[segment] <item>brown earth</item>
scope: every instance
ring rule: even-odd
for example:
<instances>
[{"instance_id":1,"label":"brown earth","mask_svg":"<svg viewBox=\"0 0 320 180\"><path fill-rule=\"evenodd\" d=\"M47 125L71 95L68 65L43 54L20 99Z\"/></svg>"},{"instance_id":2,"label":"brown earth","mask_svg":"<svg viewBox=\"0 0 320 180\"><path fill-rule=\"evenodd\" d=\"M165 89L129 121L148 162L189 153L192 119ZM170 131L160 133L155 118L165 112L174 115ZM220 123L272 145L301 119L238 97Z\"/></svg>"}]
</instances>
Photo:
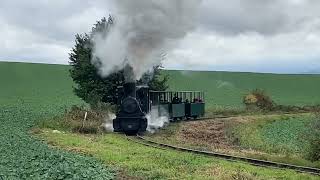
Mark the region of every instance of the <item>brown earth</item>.
<instances>
[{"instance_id":1,"label":"brown earth","mask_svg":"<svg viewBox=\"0 0 320 180\"><path fill-rule=\"evenodd\" d=\"M212 147L216 149L227 149L236 148L235 144L227 137L227 132L229 127L241 123L247 123L254 120L254 117L246 116L240 117L235 117L220 119L212 119L204 121L197 121L187 122L181 125L178 131L176 136L178 141L190 144L199 145L203 145L208 147Z\"/></svg>"},{"instance_id":2,"label":"brown earth","mask_svg":"<svg viewBox=\"0 0 320 180\"><path fill-rule=\"evenodd\" d=\"M218 148L226 148L232 146L228 141L228 137L227 139L225 128L226 130L226 125L225 121L219 120L208 120L206 121L198 121L188 122L182 125L177 135L177 139L180 141L189 143L194 144L204 144Z\"/></svg>"}]
</instances>

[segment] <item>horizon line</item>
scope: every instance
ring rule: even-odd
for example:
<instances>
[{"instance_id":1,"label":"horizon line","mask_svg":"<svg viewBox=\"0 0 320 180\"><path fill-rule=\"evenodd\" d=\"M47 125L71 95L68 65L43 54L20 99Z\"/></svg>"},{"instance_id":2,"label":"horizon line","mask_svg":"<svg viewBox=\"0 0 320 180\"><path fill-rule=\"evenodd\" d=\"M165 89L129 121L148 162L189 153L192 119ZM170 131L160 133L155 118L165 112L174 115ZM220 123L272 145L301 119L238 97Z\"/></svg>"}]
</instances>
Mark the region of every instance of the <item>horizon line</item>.
<instances>
[{"instance_id":1,"label":"horizon line","mask_svg":"<svg viewBox=\"0 0 320 180\"><path fill-rule=\"evenodd\" d=\"M225 70L213 70L189 69L182 69L176 68L178 69L166 68L161 68L161 69L169 71L181 71L200 72L220 72L239 73L248 73L261 74L265 74L284 75L320 75L320 72L304 72L290 73L272 72L268 72L250 71L239 71L233 70L235 71ZM64 64L44 62L37 62L23 61L19 61L13 60L15 61L4 60L0 60L0 63L17 63L34 64L38 64L51 65L70 66L70 64Z\"/></svg>"}]
</instances>

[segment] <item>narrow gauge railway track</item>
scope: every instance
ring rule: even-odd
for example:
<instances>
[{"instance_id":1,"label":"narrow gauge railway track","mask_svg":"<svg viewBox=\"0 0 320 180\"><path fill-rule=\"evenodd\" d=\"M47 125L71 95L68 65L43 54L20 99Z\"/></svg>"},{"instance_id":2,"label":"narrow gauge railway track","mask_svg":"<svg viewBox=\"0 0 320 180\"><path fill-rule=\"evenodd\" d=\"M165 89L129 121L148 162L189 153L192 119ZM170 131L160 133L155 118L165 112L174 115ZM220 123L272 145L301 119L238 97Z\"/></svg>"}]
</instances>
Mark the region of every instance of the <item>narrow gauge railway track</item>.
<instances>
[{"instance_id":1,"label":"narrow gauge railway track","mask_svg":"<svg viewBox=\"0 0 320 180\"><path fill-rule=\"evenodd\" d=\"M178 151L186 152L203 155L220 158L223 159L231 161L239 161L248 163L252 165L263 167L267 167L281 169L290 169L299 172L303 173L307 173L315 175L320 176L320 169L316 168L300 166L288 164L269 161L250 158L237 156L234 156L220 153L207 151L203 151L192 149L180 147L162 143L160 143L143 138L145 137L139 136L133 136L131 137L127 136L128 140L129 140L142 145L164 150L171 149Z\"/></svg>"}]
</instances>

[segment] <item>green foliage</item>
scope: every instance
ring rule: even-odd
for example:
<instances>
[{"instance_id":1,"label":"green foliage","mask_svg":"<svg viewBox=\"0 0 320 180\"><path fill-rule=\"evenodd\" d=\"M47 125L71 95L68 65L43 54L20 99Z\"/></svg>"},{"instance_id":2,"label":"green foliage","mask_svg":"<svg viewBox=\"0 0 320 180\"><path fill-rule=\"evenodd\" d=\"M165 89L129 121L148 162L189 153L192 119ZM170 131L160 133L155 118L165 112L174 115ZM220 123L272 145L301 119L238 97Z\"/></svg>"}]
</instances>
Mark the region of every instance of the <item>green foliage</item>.
<instances>
[{"instance_id":1,"label":"green foliage","mask_svg":"<svg viewBox=\"0 0 320 180\"><path fill-rule=\"evenodd\" d=\"M148 85L151 90L158 91L166 91L169 87L167 83L168 79L169 81L169 76L165 74L161 74L162 71L164 71L160 68L163 68L159 65L160 66L155 66L152 73L148 73L144 74L142 78L138 82L139 85L143 85L148 84Z\"/></svg>"},{"instance_id":2,"label":"green foliage","mask_svg":"<svg viewBox=\"0 0 320 180\"><path fill-rule=\"evenodd\" d=\"M76 85L74 89L75 94L89 104L93 106L99 102L107 102L112 104L116 104L116 99L115 94L117 87L123 84L124 80L123 71L120 71L112 74L105 78L101 77L96 66L91 63L93 47L93 43L91 39L92 35L85 34L83 35L76 35L75 47L73 48L69 58L71 67L70 74ZM103 31L103 28L109 28L113 23L111 16L108 20L104 18L95 25L92 30L92 33L97 32Z\"/></svg>"},{"instance_id":3,"label":"green foliage","mask_svg":"<svg viewBox=\"0 0 320 180\"><path fill-rule=\"evenodd\" d=\"M306 135L309 130L308 123L313 119L310 117L287 117L285 116L279 119L275 119L274 122L270 121L260 129L261 136L264 141L267 144L275 150L283 151L285 153L304 153L306 149L307 143L302 136Z\"/></svg>"},{"instance_id":4,"label":"green foliage","mask_svg":"<svg viewBox=\"0 0 320 180\"><path fill-rule=\"evenodd\" d=\"M71 52L69 57L71 66L70 73L72 78L76 84L74 88L75 94L89 104L93 106L100 102L103 102L113 104L117 104L116 95L116 91L118 86L122 86L124 82L124 75L123 70L118 71L113 73L106 77L102 78L99 74L98 68L100 65L99 63L93 64L91 63L92 57L93 45L92 38L95 33L105 33L102 35L107 36L109 30L112 26L114 22L113 18L110 16L108 19L104 18L96 23L92 29L92 32L89 34L80 35L76 35L75 45ZM154 66L154 73L146 73L143 77L138 83L144 85L149 85L152 90L165 90L168 88L167 84L168 77L160 77L161 70L161 66Z\"/></svg>"},{"instance_id":5,"label":"green foliage","mask_svg":"<svg viewBox=\"0 0 320 180\"><path fill-rule=\"evenodd\" d=\"M30 136L30 128L34 126L37 122L63 113L66 108L71 107L72 104L79 104L83 103L80 99L73 95L72 88L72 81L68 75L68 66L14 63L0 63L0 128L0 179L83 179L111 179L114 174L112 170L93 158L68 152L58 150L50 147L45 143Z\"/></svg>"}]
</instances>

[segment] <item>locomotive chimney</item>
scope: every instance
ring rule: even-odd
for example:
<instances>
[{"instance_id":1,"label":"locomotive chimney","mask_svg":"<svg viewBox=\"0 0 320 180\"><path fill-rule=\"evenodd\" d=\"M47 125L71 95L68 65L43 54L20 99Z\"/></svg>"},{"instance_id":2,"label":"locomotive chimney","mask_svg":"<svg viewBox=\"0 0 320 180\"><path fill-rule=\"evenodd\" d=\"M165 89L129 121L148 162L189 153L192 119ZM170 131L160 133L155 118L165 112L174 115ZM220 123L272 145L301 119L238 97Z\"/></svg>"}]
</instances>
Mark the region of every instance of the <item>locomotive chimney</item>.
<instances>
[{"instance_id":1,"label":"locomotive chimney","mask_svg":"<svg viewBox=\"0 0 320 180\"><path fill-rule=\"evenodd\" d=\"M134 82L129 82L125 83L123 87L124 87L124 92L126 97L129 97L130 96L135 98L136 96L136 83Z\"/></svg>"},{"instance_id":2,"label":"locomotive chimney","mask_svg":"<svg viewBox=\"0 0 320 180\"><path fill-rule=\"evenodd\" d=\"M124 93L125 97L129 97L130 96L135 98L136 96L136 82L134 76L134 72L132 66L128 64L126 64L126 66L124 68L124 72L125 84L123 85L124 91Z\"/></svg>"}]
</instances>

